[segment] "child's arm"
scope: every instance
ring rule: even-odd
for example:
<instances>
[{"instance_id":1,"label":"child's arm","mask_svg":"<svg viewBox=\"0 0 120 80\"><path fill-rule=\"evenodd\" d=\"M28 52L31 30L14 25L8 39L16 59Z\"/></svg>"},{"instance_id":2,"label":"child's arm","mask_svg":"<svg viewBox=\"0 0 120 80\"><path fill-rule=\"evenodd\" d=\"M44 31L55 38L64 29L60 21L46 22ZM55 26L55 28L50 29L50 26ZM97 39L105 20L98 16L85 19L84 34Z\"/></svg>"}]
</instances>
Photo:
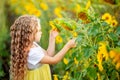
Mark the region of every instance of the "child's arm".
<instances>
[{"instance_id":1,"label":"child's arm","mask_svg":"<svg viewBox=\"0 0 120 80\"><path fill-rule=\"evenodd\" d=\"M54 30L50 31L49 42L48 49L46 50L48 55L51 56L53 56L55 52L55 38L58 34L58 32L56 31L52 31Z\"/></svg>"},{"instance_id":2,"label":"child's arm","mask_svg":"<svg viewBox=\"0 0 120 80\"><path fill-rule=\"evenodd\" d=\"M41 61L40 62L40 63L47 64L55 64L59 62L60 60L61 62L61 60L64 56L68 50L76 45L75 43L75 39L70 40L56 55L52 57L47 55L45 55Z\"/></svg>"}]
</instances>

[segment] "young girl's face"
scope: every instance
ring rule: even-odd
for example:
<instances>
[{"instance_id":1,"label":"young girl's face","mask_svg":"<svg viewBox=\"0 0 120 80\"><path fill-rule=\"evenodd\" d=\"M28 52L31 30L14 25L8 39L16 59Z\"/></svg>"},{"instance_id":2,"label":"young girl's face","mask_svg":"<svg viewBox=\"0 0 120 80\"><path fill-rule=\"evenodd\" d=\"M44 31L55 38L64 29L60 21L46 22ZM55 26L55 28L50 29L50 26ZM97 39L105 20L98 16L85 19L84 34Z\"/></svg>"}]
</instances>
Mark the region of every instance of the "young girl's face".
<instances>
[{"instance_id":1,"label":"young girl's face","mask_svg":"<svg viewBox=\"0 0 120 80\"><path fill-rule=\"evenodd\" d=\"M35 36L35 41L38 42L40 41L42 33L40 23L39 19L38 22L37 32Z\"/></svg>"}]
</instances>

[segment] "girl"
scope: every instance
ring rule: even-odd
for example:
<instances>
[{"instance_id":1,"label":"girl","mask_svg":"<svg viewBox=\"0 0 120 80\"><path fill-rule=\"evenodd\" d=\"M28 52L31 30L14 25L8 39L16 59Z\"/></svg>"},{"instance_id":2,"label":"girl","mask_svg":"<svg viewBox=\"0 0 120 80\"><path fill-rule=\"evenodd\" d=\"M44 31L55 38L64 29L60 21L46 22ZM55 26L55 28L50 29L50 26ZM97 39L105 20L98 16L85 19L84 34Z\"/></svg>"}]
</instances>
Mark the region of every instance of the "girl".
<instances>
[{"instance_id":1,"label":"girl","mask_svg":"<svg viewBox=\"0 0 120 80\"><path fill-rule=\"evenodd\" d=\"M17 19L15 21L13 25L12 25L10 29L11 41L11 56L10 77L13 80L51 80L51 78L50 69L48 64L55 64L59 62L64 56L65 54L70 48L75 47L75 39L72 39L66 43L66 45L55 55L54 56L55 46L55 38L58 34L58 32L56 31L51 31L50 34L49 41L49 45L47 50L45 50L39 46L36 42L39 42L41 37L42 31L41 33L41 28L39 23L39 19L32 15L25 15L21 16Z\"/></svg>"}]
</instances>

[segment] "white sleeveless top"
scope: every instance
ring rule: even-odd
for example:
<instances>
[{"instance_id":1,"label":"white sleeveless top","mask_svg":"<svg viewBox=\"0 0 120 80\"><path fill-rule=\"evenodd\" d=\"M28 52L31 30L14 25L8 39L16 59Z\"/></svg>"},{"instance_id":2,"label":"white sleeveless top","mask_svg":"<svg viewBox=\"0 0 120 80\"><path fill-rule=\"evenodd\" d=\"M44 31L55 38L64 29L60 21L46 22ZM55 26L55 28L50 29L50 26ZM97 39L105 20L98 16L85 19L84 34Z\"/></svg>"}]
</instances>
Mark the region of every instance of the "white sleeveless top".
<instances>
[{"instance_id":1,"label":"white sleeveless top","mask_svg":"<svg viewBox=\"0 0 120 80\"><path fill-rule=\"evenodd\" d=\"M35 69L41 66L42 64L40 62L44 56L45 55L41 47L35 42L32 43L37 47L35 47L31 48L28 54L28 60L27 58L28 64L28 69Z\"/></svg>"}]
</instances>

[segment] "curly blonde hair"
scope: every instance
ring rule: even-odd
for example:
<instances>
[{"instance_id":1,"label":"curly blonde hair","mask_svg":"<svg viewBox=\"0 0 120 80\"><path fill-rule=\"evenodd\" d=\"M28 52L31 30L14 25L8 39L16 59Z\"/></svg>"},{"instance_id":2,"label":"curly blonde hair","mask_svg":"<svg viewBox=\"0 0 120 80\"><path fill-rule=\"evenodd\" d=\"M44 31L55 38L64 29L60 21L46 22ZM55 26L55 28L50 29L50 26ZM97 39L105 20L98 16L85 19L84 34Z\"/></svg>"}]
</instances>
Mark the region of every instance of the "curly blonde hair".
<instances>
[{"instance_id":1,"label":"curly blonde hair","mask_svg":"<svg viewBox=\"0 0 120 80\"><path fill-rule=\"evenodd\" d=\"M35 40L35 35L37 31L38 23L38 18L32 15L25 15L21 16L17 19L15 20L14 24L10 27L11 43L11 60L10 73L12 80L24 80L25 74L26 76L27 64L27 58L30 47L33 45L33 41Z\"/></svg>"}]
</instances>

